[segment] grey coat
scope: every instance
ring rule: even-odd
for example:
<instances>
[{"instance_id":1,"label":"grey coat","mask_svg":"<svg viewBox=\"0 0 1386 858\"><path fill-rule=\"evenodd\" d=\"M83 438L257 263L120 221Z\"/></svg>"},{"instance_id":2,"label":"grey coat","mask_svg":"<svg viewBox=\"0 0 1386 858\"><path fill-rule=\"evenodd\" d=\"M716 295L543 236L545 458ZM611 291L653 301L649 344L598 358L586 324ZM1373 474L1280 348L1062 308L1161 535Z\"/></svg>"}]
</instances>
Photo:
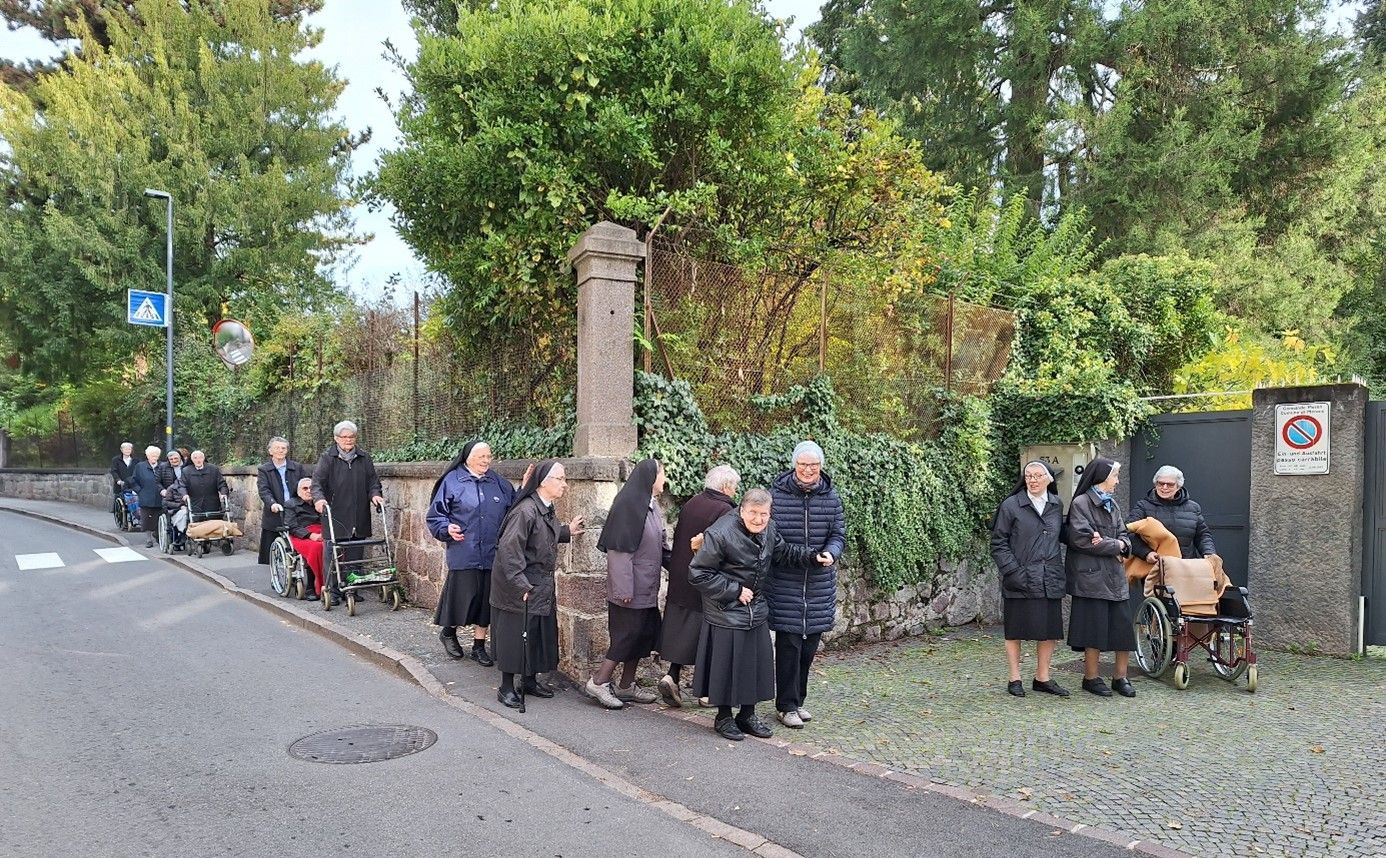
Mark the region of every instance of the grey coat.
<instances>
[{"instance_id":1,"label":"grey coat","mask_svg":"<svg viewBox=\"0 0 1386 858\"><path fill-rule=\"evenodd\" d=\"M658 504L654 504L647 513L640 543L635 552L623 552L611 550L607 552L607 600L623 607L642 609L657 607L662 567L666 564L668 552L664 545L665 521Z\"/></svg>"},{"instance_id":2,"label":"grey coat","mask_svg":"<svg viewBox=\"0 0 1386 858\"><path fill-rule=\"evenodd\" d=\"M525 610L524 594L529 593L529 613L535 616L547 616L555 612L555 572L558 544L570 541L569 526L559 523L552 506L547 506L536 496L531 495L518 502L505 519L497 544L492 573L490 603L493 608L520 614Z\"/></svg>"},{"instance_id":3,"label":"grey coat","mask_svg":"<svg viewBox=\"0 0 1386 858\"><path fill-rule=\"evenodd\" d=\"M1073 499L1070 505L1067 526L1067 553L1065 567L1067 578L1067 592L1073 596L1111 601L1124 601L1129 598L1129 590L1121 557L1129 554L1131 542L1119 509L1110 512L1089 492ZM1097 544L1092 544L1091 537L1095 533L1102 537Z\"/></svg>"},{"instance_id":4,"label":"grey coat","mask_svg":"<svg viewBox=\"0 0 1386 858\"><path fill-rule=\"evenodd\" d=\"M1062 545L1064 525L1061 505L1057 497L1050 494L1042 517L1034 508L1026 491L1022 490L1004 500L998 509L991 536L991 552L1000 574L1002 595L1007 598L1039 598L1058 599L1064 596L1066 579Z\"/></svg>"}]
</instances>

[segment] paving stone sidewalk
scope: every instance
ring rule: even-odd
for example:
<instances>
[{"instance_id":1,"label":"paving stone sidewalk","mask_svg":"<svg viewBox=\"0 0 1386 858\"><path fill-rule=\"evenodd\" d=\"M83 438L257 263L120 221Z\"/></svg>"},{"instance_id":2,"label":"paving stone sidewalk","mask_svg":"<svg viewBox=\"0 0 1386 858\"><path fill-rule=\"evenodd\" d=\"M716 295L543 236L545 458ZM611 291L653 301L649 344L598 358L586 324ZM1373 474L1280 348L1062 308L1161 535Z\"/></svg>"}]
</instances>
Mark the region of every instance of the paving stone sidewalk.
<instances>
[{"instance_id":1,"label":"paving stone sidewalk","mask_svg":"<svg viewBox=\"0 0 1386 858\"><path fill-rule=\"evenodd\" d=\"M1134 678L1138 697L1102 699L1080 691L1081 661L1066 648L1056 654L1055 678L1075 693L1067 701L1031 692L1021 700L1005 695L1006 670L1000 634L981 630L934 639L880 645L823 655L815 665L808 706L816 718L804 730L778 730L777 735L930 778L935 782L978 789L1031 802L1036 809L1092 825L1107 826L1193 854L1213 856L1386 856L1386 659L1343 660L1263 651L1256 694L1218 679L1207 664L1195 665L1188 690L1141 677Z\"/></svg>"},{"instance_id":2,"label":"paving stone sidewalk","mask_svg":"<svg viewBox=\"0 0 1386 858\"><path fill-rule=\"evenodd\" d=\"M1206 664L1195 665L1189 690L1133 675L1138 697L1099 699L1078 690L1082 669L1075 652L1059 649L1054 676L1075 694L1065 701L1033 692L1022 700L1005 695L1005 659L997 630L963 629L942 637L883 644L822 655L816 663L808 703L815 720L801 731L776 726L776 737L954 786L1025 802L1037 811L1121 832L1191 854L1213 856L1386 856L1386 659L1341 660L1262 651L1258 693L1220 681ZM393 613L369 598L357 619L340 618L363 634L420 659L443 680L455 664L442 655L430 614L412 607ZM242 550L227 558L215 552L201 562L245 588L270 593L266 567L255 567L253 553ZM81 510L82 524L109 530L109 516ZM34 511L74 513L69 504L25 501ZM711 711L694 709L692 714L711 720Z\"/></svg>"}]
</instances>

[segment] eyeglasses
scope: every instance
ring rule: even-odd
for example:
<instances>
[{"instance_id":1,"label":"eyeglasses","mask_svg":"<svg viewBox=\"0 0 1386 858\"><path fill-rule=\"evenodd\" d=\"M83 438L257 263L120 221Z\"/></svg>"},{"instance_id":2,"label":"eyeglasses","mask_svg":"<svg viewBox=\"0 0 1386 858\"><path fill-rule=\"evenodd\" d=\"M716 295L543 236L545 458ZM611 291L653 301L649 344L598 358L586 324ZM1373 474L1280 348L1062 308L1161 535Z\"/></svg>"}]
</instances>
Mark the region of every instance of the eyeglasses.
<instances>
[{"instance_id":1,"label":"eyeglasses","mask_svg":"<svg viewBox=\"0 0 1386 858\"><path fill-rule=\"evenodd\" d=\"M821 463L813 462L812 463L796 462L795 467L799 469L810 470L820 470L822 466Z\"/></svg>"},{"instance_id":2,"label":"eyeglasses","mask_svg":"<svg viewBox=\"0 0 1386 858\"><path fill-rule=\"evenodd\" d=\"M1156 481L1155 486L1159 488L1177 488L1177 482L1167 481Z\"/></svg>"},{"instance_id":3,"label":"eyeglasses","mask_svg":"<svg viewBox=\"0 0 1386 858\"><path fill-rule=\"evenodd\" d=\"M544 481L551 480L558 482L562 482L567 483L566 476L547 476Z\"/></svg>"}]
</instances>

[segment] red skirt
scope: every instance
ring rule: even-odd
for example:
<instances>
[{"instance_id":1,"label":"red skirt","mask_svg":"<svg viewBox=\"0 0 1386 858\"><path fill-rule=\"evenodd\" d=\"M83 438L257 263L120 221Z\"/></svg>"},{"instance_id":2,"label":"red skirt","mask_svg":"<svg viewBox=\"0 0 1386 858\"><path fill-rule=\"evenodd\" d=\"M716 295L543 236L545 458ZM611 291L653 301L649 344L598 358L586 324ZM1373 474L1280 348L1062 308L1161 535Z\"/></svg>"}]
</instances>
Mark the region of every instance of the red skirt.
<instances>
[{"instance_id":1,"label":"red skirt","mask_svg":"<svg viewBox=\"0 0 1386 858\"><path fill-rule=\"evenodd\" d=\"M323 542L309 539L301 539L291 534L290 540L295 550L302 556L314 575L315 583L315 593L321 595L323 584ZM321 535L322 527L318 523L307 526L308 533Z\"/></svg>"}]
</instances>

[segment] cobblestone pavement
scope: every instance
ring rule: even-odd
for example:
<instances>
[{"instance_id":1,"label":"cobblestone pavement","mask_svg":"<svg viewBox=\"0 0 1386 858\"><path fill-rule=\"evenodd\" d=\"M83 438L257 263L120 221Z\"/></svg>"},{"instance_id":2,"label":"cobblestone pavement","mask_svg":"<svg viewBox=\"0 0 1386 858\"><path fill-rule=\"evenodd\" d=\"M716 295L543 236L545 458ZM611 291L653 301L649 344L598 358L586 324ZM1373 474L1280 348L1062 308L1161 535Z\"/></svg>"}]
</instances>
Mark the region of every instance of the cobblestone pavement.
<instances>
[{"instance_id":1,"label":"cobblestone pavement","mask_svg":"<svg viewBox=\"0 0 1386 858\"><path fill-rule=\"evenodd\" d=\"M1164 682L1133 676L1138 697L1102 699L1080 691L1081 663L1066 647L1056 654L1054 677L1074 694L1067 701L1032 692L1021 700L1005 695L1006 667L1000 636L981 633L887 644L822 655L815 664L808 702L815 719L801 731L776 726L777 736L928 777L935 781L1033 802L1036 809L1092 825L1107 826L1193 854L1213 856L1386 856L1386 659L1344 660L1262 652L1259 689L1254 695L1219 679L1206 664L1194 666L1190 687L1182 693ZM1033 669L1032 650L1024 668L1027 684Z\"/></svg>"}]
</instances>

